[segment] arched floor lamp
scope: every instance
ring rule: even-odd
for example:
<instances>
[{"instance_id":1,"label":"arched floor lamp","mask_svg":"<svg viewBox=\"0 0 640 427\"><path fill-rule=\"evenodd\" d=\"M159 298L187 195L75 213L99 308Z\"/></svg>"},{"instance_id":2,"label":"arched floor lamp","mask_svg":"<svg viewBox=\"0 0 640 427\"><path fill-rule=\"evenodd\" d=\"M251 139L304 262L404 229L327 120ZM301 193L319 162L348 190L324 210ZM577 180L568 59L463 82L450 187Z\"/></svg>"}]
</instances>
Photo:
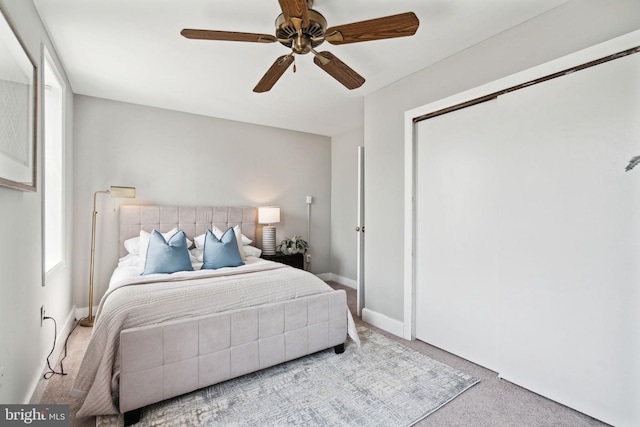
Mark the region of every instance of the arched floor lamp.
<instances>
[{"instance_id":1,"label":"arched floor lamp","mask_svg":"<svg viewBox=\"0 0 640 427\"><path fill-rule=\"evenodd\" d=\"M94 192L93 203L92 228L91 241L90 270L89 287L89 312L88 317L81 320L79 325L86 327L92 327L95 319L92 312L93 300L93 285L94 265L95 239L96 217L97 216L96 203L97 194L101 193L104 194L108 194L113 198L135 198L136 194L136 187L131 187L111 186L109 190L103 191L98 191Z\"/></svg>"}]
</instances>

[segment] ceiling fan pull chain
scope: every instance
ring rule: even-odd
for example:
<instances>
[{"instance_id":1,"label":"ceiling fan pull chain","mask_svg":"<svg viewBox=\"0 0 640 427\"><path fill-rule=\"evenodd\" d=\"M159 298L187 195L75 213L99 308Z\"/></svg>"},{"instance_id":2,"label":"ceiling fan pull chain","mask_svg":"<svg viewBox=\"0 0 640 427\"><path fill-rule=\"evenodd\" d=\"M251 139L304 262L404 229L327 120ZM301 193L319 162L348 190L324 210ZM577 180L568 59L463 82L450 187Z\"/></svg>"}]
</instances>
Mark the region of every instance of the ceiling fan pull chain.
<instances>
[{"instance_id":1,"label":"ceiling fan pull chain","mask_svg":"<svg viewBox=\"0 0 640 427\"><path fill-rule=\"evenodd\" d=\"M295 56L293 56L293 73L296 73L297 70L295 60Z\"/></svg>"}]
</instances>

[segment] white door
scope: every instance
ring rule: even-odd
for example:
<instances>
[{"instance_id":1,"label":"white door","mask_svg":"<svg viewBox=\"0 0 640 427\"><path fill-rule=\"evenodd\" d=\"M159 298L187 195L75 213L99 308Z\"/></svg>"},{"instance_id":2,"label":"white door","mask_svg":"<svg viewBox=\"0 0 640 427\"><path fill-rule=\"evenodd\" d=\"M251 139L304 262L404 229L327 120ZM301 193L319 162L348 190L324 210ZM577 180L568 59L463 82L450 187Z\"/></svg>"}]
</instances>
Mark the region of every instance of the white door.
<instances>
[{"instance_id":1,"label":"white door","mask_svg":"<svg viewBox=\"0 0 640 427\"><path fill-rule=\"evenodd\" d=\"M357 238L357 275L356 279L357 283L357 315L361 317L364 306L364 233L365 229L364 222L364 146L358 146L358 181L357 198L358 202L357 213L357 222L356 226Z\"/></svg>"},{"instance_id":2,"label":"white door","mask_svg":"<svg viewBox=\"0 0 640 427\"><path fill-rule=\"evenodd\" d=\"M415 230L416 338L492 369L497 365L497 333L498 299L495 266L497 213L496 172L493 156L497 142L494 129L499 120L491 118L497 114L496 99L420 122L416 126Z\"/></svg>"},{"instance_id":3,"label":"white door","mask_svg":"<svg viewBox=\"0 0 640 427\"><path fill-rule=\"evenodd\" d=\"M415 182L415 225L416 337L498 372L504 379L613 425L640 425L639 395L640 361L640 300L639 296L640 270L640 181L637 170L624 172L630 158L639 153L640 133L640 54L635 53L503 94L495 100L422 121L416 125Z\"/></svg>"}]
</instances>

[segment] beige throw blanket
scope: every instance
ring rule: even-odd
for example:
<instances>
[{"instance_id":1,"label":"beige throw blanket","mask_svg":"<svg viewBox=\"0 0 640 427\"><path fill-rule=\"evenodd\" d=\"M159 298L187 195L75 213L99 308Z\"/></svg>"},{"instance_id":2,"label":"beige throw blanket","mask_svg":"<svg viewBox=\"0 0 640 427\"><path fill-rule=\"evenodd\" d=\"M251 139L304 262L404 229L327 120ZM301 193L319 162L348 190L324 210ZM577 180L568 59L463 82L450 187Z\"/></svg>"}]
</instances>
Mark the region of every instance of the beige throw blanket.
<instances>
[{"instance_id":1,"label":"beige throw blanket","mask_svg":"<svg viewBox=\"0 0 640 427\"><path fill-rule=\"evenodd\" d=\"M84 402L77 415L84 416L118 413L117 400L120 368L119 363L119 334L125 329L231 310L303 297L334 290L311 273L264 260L258 260L244 266L207 271L184 272L167 275L140 276L136 274L123 274L117 269L108 292L101 300L90 342L71 393L75 397L84 398ZM349 322L354 322L349 314Z\"/></svg>"}]
</instances>

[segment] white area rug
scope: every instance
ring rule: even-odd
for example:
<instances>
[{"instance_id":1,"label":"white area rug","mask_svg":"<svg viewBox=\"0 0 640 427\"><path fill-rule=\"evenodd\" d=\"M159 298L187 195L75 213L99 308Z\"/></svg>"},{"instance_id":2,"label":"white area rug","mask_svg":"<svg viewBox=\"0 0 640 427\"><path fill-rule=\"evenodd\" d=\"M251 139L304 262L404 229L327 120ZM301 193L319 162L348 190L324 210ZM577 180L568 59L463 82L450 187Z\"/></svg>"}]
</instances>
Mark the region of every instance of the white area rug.
<instances>
[{"instance_id":1,"label":"white area rug","mask_svg":"<svg viewBox=\"0 0 640 427\"><path fill-rule=\"evenodd\" d=\"M331 349L254 373L144 408L139 426L386 426L409 426L421 420L478 382L472 377L408 348L366 328L358 327L362 346L358 348L352 341L348 341L345 353L338 355ZM123 426L123 416L102 416L97 418L97 427Z\"/></svg>"}]
</instances>

